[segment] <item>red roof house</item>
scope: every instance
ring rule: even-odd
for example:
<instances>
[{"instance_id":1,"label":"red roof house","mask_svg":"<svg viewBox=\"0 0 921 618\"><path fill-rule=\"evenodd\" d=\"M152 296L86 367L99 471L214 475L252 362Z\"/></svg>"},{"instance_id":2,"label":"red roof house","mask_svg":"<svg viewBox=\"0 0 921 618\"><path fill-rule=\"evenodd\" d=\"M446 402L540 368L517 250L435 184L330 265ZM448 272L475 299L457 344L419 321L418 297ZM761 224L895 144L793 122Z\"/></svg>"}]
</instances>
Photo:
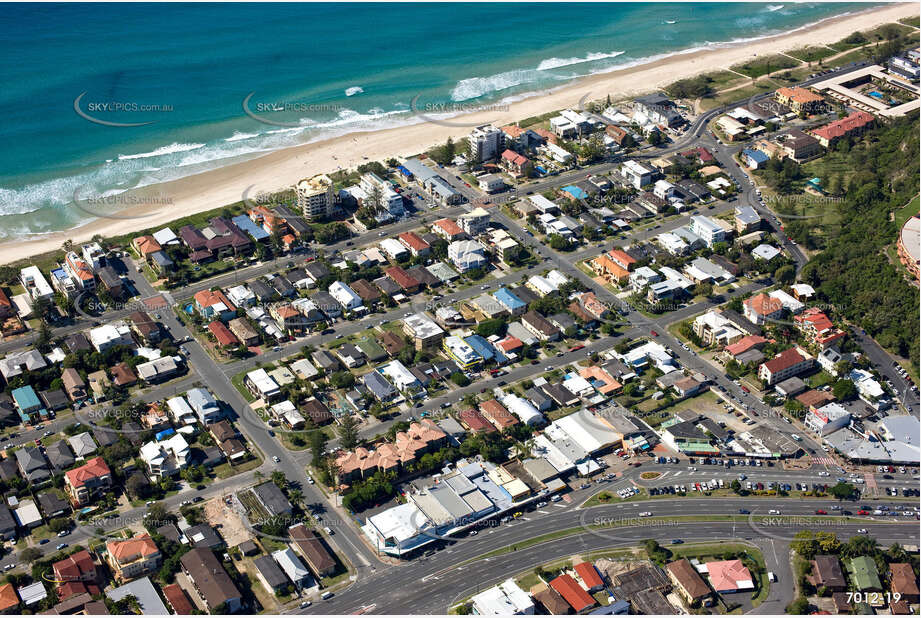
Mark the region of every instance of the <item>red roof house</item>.
<instances>
[{"instance_id":1,"label":"red roof house","mask_svg":"<svg viewBox=\"0 0 921 618\"><path fill-rule=\"evenodd\" d=\"M219 346L223 347L225 346L236 345L240 343L238 338L231 332L225 324L216 320L208 324L208 329L214 336Z\"/></svg>"},{"instance_id":2,"label":"red roof house","mask_svg":"<svg viewBox=\"0 0 921 618\"><path fill-rule=\"evenodd\" d=\"M569 574L563 574L550 581L550 586L559 593L576 612L581 612L595 605L595 601Z\"/></svg>"},{"instance_id":3,"label":"red roof house","mask_svg":"<svg viewBox=\"0 0 921 618\"><path fill-rule=\"evenodd\" d=\"M587 590L592 592L601 590L604 586L603 582L597 570L594 565L588 562L583 562L573 566L575 570Z\"/></svg>"}]
</instances>

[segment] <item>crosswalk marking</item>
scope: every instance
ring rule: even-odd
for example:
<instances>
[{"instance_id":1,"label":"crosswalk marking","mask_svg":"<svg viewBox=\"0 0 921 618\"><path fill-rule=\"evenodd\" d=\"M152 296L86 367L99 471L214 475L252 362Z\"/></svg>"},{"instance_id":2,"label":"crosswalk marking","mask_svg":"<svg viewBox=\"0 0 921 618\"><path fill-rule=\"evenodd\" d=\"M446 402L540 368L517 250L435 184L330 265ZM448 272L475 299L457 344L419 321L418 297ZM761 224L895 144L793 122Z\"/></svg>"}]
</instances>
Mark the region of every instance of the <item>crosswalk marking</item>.
<instances>
[{"instance_id":1,"label":"crosswalk marking","mask_svg":"<svg viewBox=\"0 0 921 618\"><path fill-rule=\"evenodd\" d=\"M829 457L823 457L811 456L810 460L812 464L817 464L821 465L832 466L836 465L834 460Z\"/></svg>"}]
</instances>

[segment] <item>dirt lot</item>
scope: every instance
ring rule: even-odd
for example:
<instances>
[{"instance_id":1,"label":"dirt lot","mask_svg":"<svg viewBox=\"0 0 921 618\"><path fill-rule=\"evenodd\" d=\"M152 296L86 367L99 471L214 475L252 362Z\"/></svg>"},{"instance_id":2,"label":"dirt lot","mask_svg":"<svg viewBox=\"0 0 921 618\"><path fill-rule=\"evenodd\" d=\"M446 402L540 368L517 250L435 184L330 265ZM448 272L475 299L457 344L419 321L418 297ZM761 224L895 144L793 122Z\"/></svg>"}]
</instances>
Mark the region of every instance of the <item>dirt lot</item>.
<instances>
[{"instance_id":1,"label":"dirt lot","mask_svg":"<svg viewBox=\"0 0 921 618\"><path fill-rule=\"evenodd\" d=\"M241 518L234 510L229 507L220 499L213 499L205 503L204 508L205 517L212 526L216 524L221 524L220 534L225 541L228 547L233 547L249 539L253 538L253 534L245 527Z\"/></svg>"}]
</instances>

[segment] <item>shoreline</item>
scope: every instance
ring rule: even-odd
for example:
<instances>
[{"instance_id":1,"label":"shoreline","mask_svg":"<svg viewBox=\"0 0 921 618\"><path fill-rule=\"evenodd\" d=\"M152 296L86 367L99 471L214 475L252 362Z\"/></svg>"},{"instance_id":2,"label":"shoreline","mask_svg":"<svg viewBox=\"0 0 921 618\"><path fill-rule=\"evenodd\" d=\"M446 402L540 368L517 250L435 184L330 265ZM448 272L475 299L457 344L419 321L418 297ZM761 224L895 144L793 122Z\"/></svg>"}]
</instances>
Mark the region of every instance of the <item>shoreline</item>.
<instances>
[{"instance_id":1,"label":"shoreline","mask_svg":"<svg viewBox=\"0 0 921 618\"><path fill-rule=\"evenodd\" d=\"M161 227L183 216L219 208L260 192L274 192L288 188L304 177L351 168L366 162L418 154L448 139L466 136L474 124L492 123L500 126L575 105L583 98L600 99L610 94L614 100L632 97L702 73L723 70L758 56L772 55L802 47L833 43L858 30L866 31L901 18L918 15L918 4L900 3L863 10L825 19L791 32L765 36L754 40L720 43L709 49L674 52L661 58L585 77L549 90L512 97L513 102L484 104L489 110L458 115L446 121L466 126L451 126L422 121L393 128L354 132L272 152L250 160L169 182L146 187L134 194L141 196L160 195L154 206L135 206L120 210L111 218L98 218L83 225L30 240L10 241L0 244L0 264L6 264L60 249L65 240L84 242L98 234L105 237L120 236L151 227Z\"/></svg>"}]
</instances>

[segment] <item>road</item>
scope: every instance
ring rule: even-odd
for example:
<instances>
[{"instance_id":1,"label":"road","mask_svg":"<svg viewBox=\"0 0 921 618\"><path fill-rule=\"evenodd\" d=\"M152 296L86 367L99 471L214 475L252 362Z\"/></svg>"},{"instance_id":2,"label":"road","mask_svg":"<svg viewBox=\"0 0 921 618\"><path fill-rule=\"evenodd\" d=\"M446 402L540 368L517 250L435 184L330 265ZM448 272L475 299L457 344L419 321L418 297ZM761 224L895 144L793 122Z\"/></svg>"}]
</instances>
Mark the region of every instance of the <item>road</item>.
<instances>
[{"instance_id":1,"label":"road","mask_svg":"<svg viewBox=\"0 0 921 618\"><path fill-rule=\"evenodd\" d=\"M830 501L808 501L780 506L784 516L768 518L766 502L749 499L721 499L717 508L712 500L689 498L671 501L626 503L581 509L555 504L526 514L518 520L493 528L483 528L477 536L468 536L430 556L417 559L404 565L387 567L371 578L356 583L346 592L308 608L304 613L343 614L356 612L373 605L370 613L393 614L445 613L451 605L506 578L560 558L639 544L643 539L654 538L665 546L675 539L716 543L722 540L751 541L768 550L765 555L769 569L776 566L781 579L768 598L776 605L786 605L792 595L792 574L780 566L785 562L789 540L800 529L833 530L842 538L855 535L858 528L865 528L884 545L894 541L915 543L915 523L866 522L850 523L835 517L822 518L822 522L810 522L804 517L797 521L783 519L793 515L811 516L818 507L830 508ZM488 558L480 557L485 553L531 542L537 537L569 530L572 535L540 543ZM752 511L751 517L740 516L738 521L683 521L674 517L704 518L715 513L738 513L739 508ZM646 521L637 515L648 510L655 515ZM615 524L619 527L596 529L591 527L598 524Z\"/></svg>"}]
</instances>

